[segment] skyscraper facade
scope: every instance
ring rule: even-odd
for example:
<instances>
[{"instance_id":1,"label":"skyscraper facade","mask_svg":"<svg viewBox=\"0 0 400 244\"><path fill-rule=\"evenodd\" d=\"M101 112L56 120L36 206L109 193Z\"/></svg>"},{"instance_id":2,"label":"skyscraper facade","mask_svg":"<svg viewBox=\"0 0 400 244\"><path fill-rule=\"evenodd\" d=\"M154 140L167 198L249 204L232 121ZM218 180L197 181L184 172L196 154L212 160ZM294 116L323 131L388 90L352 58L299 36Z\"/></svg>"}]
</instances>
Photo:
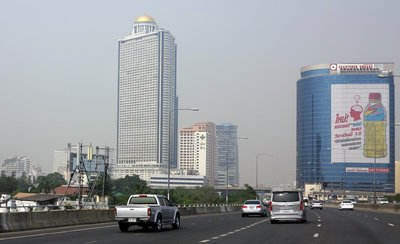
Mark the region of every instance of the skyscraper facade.
<instances>
[{"instance_id":1,"label":"skyscraper facade","mask_svg":"<svg viewBox=\"0 0 400 244\"><path fill-rule=\"evenodd\" d=\"M321 64L303 67L301 71L301 77L297 82L297 187L303 187L307 184L321 184L325 182L329 191L346 195L346 191L387 192L394 192L394 128L394 102L393 63L336 64Z\"/></svg>"},{"instance_id":2,"label":"skyscraper facade","mask_svg":"<svg viewBox=\"0 0 400 244\"><path fill-rule=\"evenodd\" d=\"M196 175L205 176L205 185L214 185L215 146L215 124L211 122L201 122L193 125L193 127L188 127L180 129L179 148L179 169L184 170L189 174Z\"/></svg>"},{"instance_id":3,"label":"skyscraper facade","mask_svg":"<svg viewBox=\"0 0 400 244\"><path fill-rule=\"evenodd\" d=\"M119 51L118 102L117 149L117 162L113 169L113 177L118 178L134 174L138 175L143 179L149 181L151 174L157 174L167 169L168 159L176 163L177 127L176 69L176 46L174 37L166 30L159 28L154 19L146 14L138 18L134 23L131 34L118 42Z\"/></svg>"},{"instance_id":4,"label":"skyscraper facade","mask_svg":"<svg viewBox=\"0 0 400 244\"><path fill-rule=\"evenodd\" d=\"M238 145L237 142L237 126L229 123L216 124L216 155L215 178L214 185L217 186L235 185L239 185Z\"/></svg>"}]
</instances>

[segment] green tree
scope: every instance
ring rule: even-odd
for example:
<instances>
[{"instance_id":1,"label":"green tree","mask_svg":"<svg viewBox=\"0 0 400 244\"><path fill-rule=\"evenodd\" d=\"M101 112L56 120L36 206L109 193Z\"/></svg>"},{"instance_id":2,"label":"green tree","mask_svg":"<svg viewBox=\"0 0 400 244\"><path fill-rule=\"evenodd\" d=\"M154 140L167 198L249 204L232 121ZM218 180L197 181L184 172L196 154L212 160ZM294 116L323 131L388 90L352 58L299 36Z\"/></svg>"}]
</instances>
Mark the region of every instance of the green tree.
<instances>
[{"instance_id":1,"label":"green tree","mask_svg":"<svg viewBox=\"0 0 400 244\"><path fill-rule=\"evenodd\" d=\"M48 193L55 188L66 184L66 182L62 175L57 172L49 174L46 176L39 176L35 182L39 191L39 192Z\"/></svg>"},{"instance_id":2,"label":"green tree","mask_svg":"<svg viewBox=\"0 0 400 244\"><path fill-rule=\"evenodd\" d=\"M205 187L197 187L194 189L186 189L178 187L170 191L171 201L178 204L211 204L220 203L221 201L220 197L216 190L212 187L208 186L203 186Z\"/></svg>"},{"instance_id":3,"label":"green tree","mask_svg":"<svg viewBox=\"0 0 400 244\"><path fill-rule=\"evenodd\" d=\"M0 193L11 194L15 191L16 191L18 187L18 183L17 179L16 179L12 177L5 176L1 176L0 179Z\"/></svg>"},{"instance_id":4,"label":"green tree","mask_svg":"<svg viewBox=\"0 0 400 244\"><path fill-rule=\"evenodd\" d=\"M150 189L147 185L146 181L140 179L138 175L128 176L128 175L123 178L118 179L113 181L113 191L118 193L122 193L124 195L129 195L143 193L147 193L151 190Z\"/></svg>"},{"instance_id":5,"label":"green tree","mask_svg":"<svg viewBox=\"0 0 400 244\"><path fill-rule=\"evenodd\" d=\"M229 196L229 203L243 203L245 200L250 199L255 199L256 195L256 191L250 186L247 184L245 184L246 189L244 191L236 192L235 192L230 195Z\"/></svg>"},{"instance_id":6,"label":"green tree","mask_svg":"<svg viewBox=\"0 0 400 244\"><path fill-rule=\"evenodd\" d=\"M112 193L111 198L109 202L112 205L118 205L122 204L122 205L126 204L129 197L134 194L147 193L153 193L150 187L148 187L146 181L140 179L138 175L128 176L128 175L123 178L122 178L112 181Z\"/></svg>"},{"instance_id":7,"label":"green tree","mask_svg":"<svg viewBox=\"0 0 400 244\"><path fill-rule=\"evenodd\" d=\"M17 189L11 194L14 195L20 192L29 192L29 191L33 186L33 185L30 179L26 176L22 176L22 177L16 179L17 181Z\"/></svg>"},{"instance_id":8,"label":"green tree","mask_svg":"<svg viewBox=\"0 0 400 244\"><path fill-rule=\"evenodd\" d=\"M95 185L93 195L97 195L102 196L103 192L103 175L101 175L97 180L96 182L91 182L90 181L89 186L91 190L93 186L94 183ZM109 175L107 175L105 187L104 193L106 196L110 196L112 192L113 182Z\"/></svg>"}]
</instances>

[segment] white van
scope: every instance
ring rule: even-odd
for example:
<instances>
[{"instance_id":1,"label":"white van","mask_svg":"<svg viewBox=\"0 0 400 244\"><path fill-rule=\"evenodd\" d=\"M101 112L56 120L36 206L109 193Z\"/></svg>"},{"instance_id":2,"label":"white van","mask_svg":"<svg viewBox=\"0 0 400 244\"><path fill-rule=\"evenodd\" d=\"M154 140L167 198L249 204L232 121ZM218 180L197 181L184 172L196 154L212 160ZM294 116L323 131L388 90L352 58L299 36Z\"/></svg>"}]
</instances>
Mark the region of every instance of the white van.
<instances>
[{"instance_id":1,"label":"white van","mask_svg":"<svg viewBox=\"0 0 400 244\"><path fill-rule=\"evenodd\" d=\"M274 191L271 198L270 205L270 221L272 225L278 221L299 221L303 223L307 221L306 214L306 208L305 208L302 195L300 191Z\"/></svg>"}]
</instances>

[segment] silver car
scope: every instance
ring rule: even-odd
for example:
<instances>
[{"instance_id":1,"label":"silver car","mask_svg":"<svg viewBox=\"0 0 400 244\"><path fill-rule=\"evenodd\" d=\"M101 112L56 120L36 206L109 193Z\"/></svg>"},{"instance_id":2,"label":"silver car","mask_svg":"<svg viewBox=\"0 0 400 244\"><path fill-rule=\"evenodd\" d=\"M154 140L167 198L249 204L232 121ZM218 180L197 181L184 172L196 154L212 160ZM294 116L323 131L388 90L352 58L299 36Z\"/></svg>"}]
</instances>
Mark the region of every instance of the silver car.
<instances>
[{"instance_id":1,"label":"silver car","mask_svg":"<svg viewBox=\"0 0 400 244\"><path fill-rule=\"evenodd\" d=\"M262 201L258 200L246 200L243 205L241 209L241 213L242 217L245 217L249 215L259 215L263 217L266 217L267 215L267 210L265 206L263 205Z\"/></svg>"},{"instance_id":2,"label":"silver car","mask_svg":"<svg viewBox=\"0 0 400 244\"><path fill-rule=\"evenodd\" d=\"M273 191L270 206L270 221L272 225L278 221L299 221L303 223L307 221L306 212L306 208L305 208L302 195L300 191Z\"/></svg>"}]
</instances>

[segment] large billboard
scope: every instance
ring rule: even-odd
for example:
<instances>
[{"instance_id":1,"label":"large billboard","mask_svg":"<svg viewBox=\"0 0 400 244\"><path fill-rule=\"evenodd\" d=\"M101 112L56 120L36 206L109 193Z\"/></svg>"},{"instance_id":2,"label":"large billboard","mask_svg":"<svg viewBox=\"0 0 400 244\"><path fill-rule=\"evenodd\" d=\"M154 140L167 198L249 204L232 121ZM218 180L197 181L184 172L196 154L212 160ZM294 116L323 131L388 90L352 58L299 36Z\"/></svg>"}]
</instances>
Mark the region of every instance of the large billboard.
<instances>
[{"instance_id":1,"label":"large billboard","mask_svg":"<svg viewBox=\"0 0 400 244\"><path fill-rule=\"evenodd\" d=\"M389 84L331 84L331 163L390 163L389 157L390 139L389 141L390 129L388 125L389 117Z\"/></svg>"}]
</instances>

